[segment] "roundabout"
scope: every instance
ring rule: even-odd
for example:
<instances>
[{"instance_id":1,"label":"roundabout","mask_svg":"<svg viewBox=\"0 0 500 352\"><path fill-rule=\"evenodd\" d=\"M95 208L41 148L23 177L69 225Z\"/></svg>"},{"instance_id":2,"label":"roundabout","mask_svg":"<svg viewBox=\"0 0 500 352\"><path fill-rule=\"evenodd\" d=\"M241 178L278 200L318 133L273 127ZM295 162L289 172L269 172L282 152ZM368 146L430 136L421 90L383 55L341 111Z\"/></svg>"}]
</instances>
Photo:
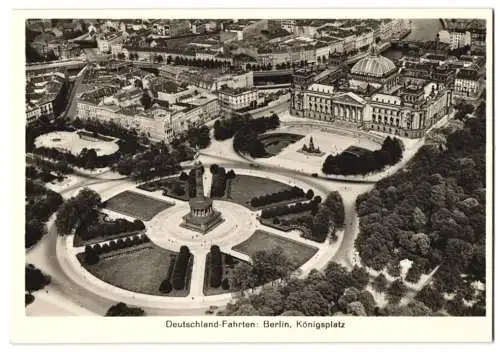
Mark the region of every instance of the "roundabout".
<instances>
[{"instance_id":1,"label":"roundabout","mask_svg":"<svg viewBox=\"0 0 500 352\"><path fill-rule=\"evenodd\" d=\"M236 262L251 264L253 254L259 250L269 250L276 245L284 247L288 254L297 255L299 266L296 272L298 276L306 276L311 269L324 267L335 253L342 241L343 233L338 232L338 241L319 243L302 237L299 229L286 232L261 224L258 217L260 213L259 209L252 209L227 198L213 200L204 196L207 192L201 191L197 196L202 196L209 200L213 209L221 214L222 222L203 234L183 226L183 220L192 210L192 201L175 200L163 195L159 192L148 192L129 185L106 196L109 199L124 193L135 193L153 200L161 200L175 204L165 209L158 209L155 215L148 221L144 221L145 227L144 234L150 239L147 244L104 255L102 262L91 267L82 260L85 250L84 246L74 247L72 235L57 238L57 259L66 275L80 287L104 298L154 310L185 310L207 309L211 306L221 306L231 301L238 290L219 290L216 294L207 292L207 258L212 246L218 246L223 255L232 257ZM187 246L192 257L189 263L185 290L166 295L155 291L169 270L167 266L173 266L182 246ZM291 180L283 177L276 177L283 187L292 187ZM259 176L250 176L253 172L235 169L237 174L262 180ZM201 183L207 186L211 184L211 174L204 173ZM121 213L115 210L111 212L112 218L119 218ZM308 186L307 182L298 182L292 185ZM148 290L143 290L139 281L144 281ZM134 214L127 213L124 217L131 219ZM111 243L113 241L103 241L100 246ZM325 195L311 185L318 194ZM149 206L145 203L142 212Z\"/></svg>"},{"instance_id":2,"label":"roundabout","mask_svg":"<svg viewBox=\"0 0 500 352\"><path fill-rule=\"evenodd\" d=\"M225 247L230 248L249 238L258 226L258 222L256 218L257 212L252 212L245 207L231 202L216 200L213 203L215 208L222 213L223 222L218 226L204 234L196 232L182 226L181 225L184 216L190 209L187 202L179 202L173 207L167 209L161 212L150 221L146 223L146 233L153 243L161 247L169 250L178 251L181 245L187 245L192 251L199 250L210 249L210 246L215 244L222 248Z\"/></svg>"}]
</instances>

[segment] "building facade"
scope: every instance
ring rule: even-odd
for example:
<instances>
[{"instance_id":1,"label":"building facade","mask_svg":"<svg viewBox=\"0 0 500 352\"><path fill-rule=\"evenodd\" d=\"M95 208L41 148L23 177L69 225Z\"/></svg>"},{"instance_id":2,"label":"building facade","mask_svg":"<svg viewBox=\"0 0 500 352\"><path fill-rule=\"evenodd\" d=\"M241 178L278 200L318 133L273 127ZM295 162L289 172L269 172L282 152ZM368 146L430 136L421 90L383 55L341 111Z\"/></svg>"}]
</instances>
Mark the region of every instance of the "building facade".
<instances>
[{"instance_id":1,"label":"building facade","mask_svg":"<svg viewBox=\"0 0 500 352\"><path fill-rule=\"evenodd\" d=\"M473 68L460 68L457 73L454 84L454 92L456 96L463 97L469 97L473 98L478 97L481 91L480 90L481 85L480 82L480 77L477 69Z\"/></svg>"},{"instance_id":2,"label":"building facade","mask_svg":"<svg viewBox=\"0 0 500 352\"><path fill-rule=\"evenodd\" d=\"M218 98L221 108L231 110L238 110L246 108L257 105L258 97L258 93L257 89L247 88L242 88L236 89L225 86L218 90Z\"/></svg>"},{"instance_id":3,"label":"building facade","mask_svg":"<svg viewBox=\"0 0 500 352\"><path fill-rule=\"evenodd\" d=\"M370 56L362 59L353 66L349 74L347 83L330 85L314 83L312 75L305 72L295 74L291 95L290 113L304 118L328 122L338 126L352 129L372 130L410 138L419 138L440 119L450 112L452 101L452 89L446 81L447 75L429 75L422 77L411 77L409 81L402 76L391 61L372 52ZM437 76L444 82L431 81Z\"/></svg>"}]
</instances>

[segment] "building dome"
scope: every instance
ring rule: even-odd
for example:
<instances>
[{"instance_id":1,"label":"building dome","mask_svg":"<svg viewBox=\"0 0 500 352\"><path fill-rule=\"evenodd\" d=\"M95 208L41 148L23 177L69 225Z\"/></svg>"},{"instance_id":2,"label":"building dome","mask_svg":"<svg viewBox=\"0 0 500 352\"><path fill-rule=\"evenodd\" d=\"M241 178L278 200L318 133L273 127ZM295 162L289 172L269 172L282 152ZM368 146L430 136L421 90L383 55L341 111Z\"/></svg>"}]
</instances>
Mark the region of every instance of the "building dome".
<instances>
[{"instance_id":1,"label":"building dome","mask_svg":"<svg viewBox=\"0 0 500 352\"><path fill-rule=\"evenodd\" d=\"M389 59L383 56L372 54L360 60L353 66L351 70L351 74L364 76L375 77L385 77L397 70L393 62Z\"/></svg>"}]
</instances>

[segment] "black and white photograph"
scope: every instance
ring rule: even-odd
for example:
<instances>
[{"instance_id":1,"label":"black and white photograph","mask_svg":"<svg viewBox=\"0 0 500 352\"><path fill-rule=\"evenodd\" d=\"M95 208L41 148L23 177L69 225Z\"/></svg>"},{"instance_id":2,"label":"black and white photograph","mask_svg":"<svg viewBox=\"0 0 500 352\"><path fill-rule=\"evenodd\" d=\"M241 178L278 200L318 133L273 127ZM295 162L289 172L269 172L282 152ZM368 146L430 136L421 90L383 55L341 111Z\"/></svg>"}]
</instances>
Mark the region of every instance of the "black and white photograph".
<instances>
[{"instance_id":1,"label":"black and white photograph","mask_svg":"<svg viewBox=\"0 0 500 352\"><path fill-rule=\"evenodd\" d=\"M492 193L491 123L493 119L491 69L491 11L485 9L480 16L436 16L430 10L427 17L369 15L365 9L350 16L324 11L323 18L294 16L249 18L244 10L237 16L162 17L160 12L142 15L87 17L73 9L73 16L24 17L24 104L25 155L19 154L24 175L25 278L24 317L138 317L133 324L159 316L165 330L176 328L316 328L339 328L369 316L373 325L387 317L441 318L478 317L491 319ZM240 317L261 318L260 324ZM172 318L197 317L189 322Z\"/></svg>"}]
</instances>

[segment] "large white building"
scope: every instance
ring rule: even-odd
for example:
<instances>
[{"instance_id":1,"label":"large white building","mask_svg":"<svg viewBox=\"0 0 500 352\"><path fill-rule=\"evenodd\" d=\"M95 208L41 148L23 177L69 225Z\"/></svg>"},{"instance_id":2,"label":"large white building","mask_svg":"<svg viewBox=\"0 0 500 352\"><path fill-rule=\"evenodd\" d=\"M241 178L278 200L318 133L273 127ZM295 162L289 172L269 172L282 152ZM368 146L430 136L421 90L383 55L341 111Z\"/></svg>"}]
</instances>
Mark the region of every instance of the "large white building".
<instances>
[{"instance_id":1,"label":"large white building","mask_svg":"<svg viewBox=\"0 0 500 352\"><path fill-rule=\"evenodd\" d=\"M161 100L160 94L157 101L151 108L145 110L139 101L143 93L142 89L136 88L116 92L102 89L98 91L84 93L78 98L77 105L78 117L82 119L95 119L114 122L126 128L133 128L155 140L169 141L189 128L194 126L198 126L213 119L219 115L219 108L217 97L210 94L197 92L193 89L182 91L186 94L177 96L172 104L167 100Z\"/></svg>"},{"instance_id":2,"label":"large white building","mask_svg":"<svg viewBox=\"0 0 500 352\"><path fill-rule=\"evenodd\" d=\"M439 40L444 43L450 44L450 49L452 50L466 46L471 44L471 32L463 30L459 31L453 31L441 30L439 33Z\"/></svg>"},{"instance_id":3,"label":"large white building","mask_svg":"<svg viewBox=\"0 0 500 352\"><path fill-rule=\"evenodd\" d=\"M480 78L477 65L472 65L472 67L458 69L455 80L454 88L454 92L456 96L463 97L469 97L473 98L477 97L481 93L480 89L481 85L480 82Z\"/></svg>"},{"instance_id":4,"label":"large white building","mask_svg":"<svg viewBox=\"0 0 500 352\"><path fill-rule=\"evenodd\" d=\"M440 119L448 113L452 102L452 91L444 85L428 80L413 81L400 79L398 72L394 64L389 59L375 54L372 49L372 54L358 61L351 70L348 82L340 86L312 83L312 76L306 72L295 74L292 91L290 109L291 114L305 118L329 122L335 125L356 129L374 130L411 138L419 138Z\"/></svg>"},{"instance_id":5,"label":"large white building","mask_svg":"<svg viewBox=\"0 0 500 352\"><path fill-rule=\"evenodd\" d=\"M220 106L225 109L232 110L238 110L251 107L256 107L258 103L258 90L253 88L240 88L236 89L225 86L218 90L218 97Z\"/></svg>"}]
</instances>

